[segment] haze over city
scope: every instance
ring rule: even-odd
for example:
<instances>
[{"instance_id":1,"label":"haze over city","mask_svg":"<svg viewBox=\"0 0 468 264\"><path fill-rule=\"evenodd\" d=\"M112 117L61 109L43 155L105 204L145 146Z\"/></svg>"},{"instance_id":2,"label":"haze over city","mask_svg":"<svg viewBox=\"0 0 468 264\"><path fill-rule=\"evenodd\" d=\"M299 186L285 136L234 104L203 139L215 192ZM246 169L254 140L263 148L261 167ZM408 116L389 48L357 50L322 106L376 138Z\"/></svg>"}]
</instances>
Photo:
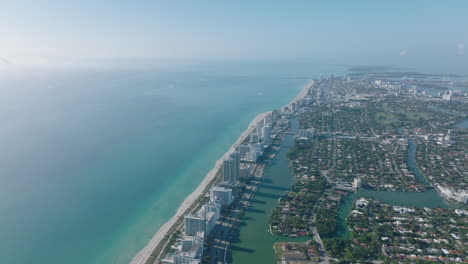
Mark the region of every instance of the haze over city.
<instances>
[{"instance_id":1,"label":"haze over city","mask_svg":"<svg viewBox=\"0 0 468 264\"><path fill-rule=\"evenodd\" d=\"M232 60L311 59L337 63L378 63L384 60L395 64L431 62L459 64L466 60L465 48L468 43L468 18L465 14L468 7L467 1L387 1L383 2L371 1L238 1L234 2L210 1L85 1L74 2L54 0L50 1L19 1L0 1L0 56L16 64L35 64L44 65L58 63L66 64L88 61L116 59L203 59Z\"/></svg>"}]
</instances>

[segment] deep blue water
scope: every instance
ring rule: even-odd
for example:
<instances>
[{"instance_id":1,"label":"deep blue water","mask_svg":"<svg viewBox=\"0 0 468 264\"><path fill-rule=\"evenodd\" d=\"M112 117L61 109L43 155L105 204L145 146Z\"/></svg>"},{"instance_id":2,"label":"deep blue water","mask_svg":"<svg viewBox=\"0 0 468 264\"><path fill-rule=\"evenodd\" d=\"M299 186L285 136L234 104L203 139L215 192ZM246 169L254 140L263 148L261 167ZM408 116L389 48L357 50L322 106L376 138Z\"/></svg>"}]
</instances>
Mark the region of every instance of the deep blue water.
<instances>
[{"instance_id":1,"label":"deep blue water","mask_svg":"<svg viewBox=\"0 0 468 264\"><path fill-rule=\"evenodd\" d=\"M159 227L174 214L178 206L189 193L194 190L219 157L227 150L256 114L282 106L292 99L309 79L323 73L340 73L343 69L336 66L307 63L239 63L235 64L196 64L173 67L108 68L28 71L0 75L0 263L127 263L149 240Z\"/></svg>"}]
</instances>

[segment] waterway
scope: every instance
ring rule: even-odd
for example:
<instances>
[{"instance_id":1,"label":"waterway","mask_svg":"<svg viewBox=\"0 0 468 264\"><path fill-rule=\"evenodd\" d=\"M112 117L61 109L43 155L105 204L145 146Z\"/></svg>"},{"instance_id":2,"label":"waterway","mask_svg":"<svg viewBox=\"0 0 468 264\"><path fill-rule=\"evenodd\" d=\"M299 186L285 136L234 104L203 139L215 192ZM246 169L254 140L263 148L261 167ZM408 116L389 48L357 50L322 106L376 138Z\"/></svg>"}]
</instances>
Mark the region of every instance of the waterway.
<instances>
[{"instance_id":1,"label":"waterway","mask_svg":"<svg viewBox=\"0 0 468 264\"><path fill-rule=\"evenodd\" d=\"M275 263L273 244L280 241L304 241L311 238L305 237L294 239L272 235L268 230L270 212L278 205L278 198L290 189L293 181L288 159L286 154L295 141L291 135L286 135L282 143L281 148L274 160L272 165L265 167L264 180L261 185L252 202L252 207L248 209L242 221L237 241L232 244L232 259L234 264L239 263L245 264L268 263ZM337 215L337 225L336 230L331 237L346 239L350 237L350 233L346 225L346 219L356 199L362 197L369 197L374 198L391 205L421 207L439 208L449 208L458 206L443 199L435 189L429 189L428 191L422 192L406 192L359 190L358 192L349 194L342 202ZM430 184L417 166L416 161L416 143L410 139L408 151L408 165L411 170L419 181L426 185ZM292 128L294 132L298 129L296 120L294 120ZM467 127L467 121L456 126L463 127Z\"/></svg>"},{"instance_id":2,"label":"waterway","mask_svg":"<svg viewBox=\"0 0 468 264\"><path fill-rule=\"evenodd\" d=\"M356 193L351 194L343 200L337 215L337 227L333 237L338 238L349 238L350 234L346 226L346 219L351 209L356 198L365 197L369 197L374 198L388 204L399 206L426 207L433 208L439 207L444 208L455 207L458 206L443 199L435 189L430 189L424 192L412 192L388 191L360 190ZM417 166L416 161L416 148L417 146L413 139L408 141L409 146L408 151L408 165L410 169L421 183L428 185L430 184Z\"/></svg>"},{"instance_id":3,"label":"waterway","mask_svg":"<svg viewBox=\"0 0 468 264\"><path fill-rule=\"evenodd\" d=\"M264 178L258 190L252 200L252 207L248 208L245 215L242 220L241 227L238 235L231 247L233 263L249 264L268 263L275 263L273 244L279 241L303 241L309 239L305 237L296 239L273 235L268 230L270 213L278 204L278 200L285 192L289 190L293 182L293 179L288 160L287 153L294 143L293 135L286 134L279 150L271 165L266 166L264 173ZM297 120L292 120L292 132L296 132L298 128L298 124Z\"/></svg>"},{"instance_id":4,"label":"waterway","mask_svg":"<svg viewBox=\"0 0 468 264\"><path fill-rule=\"evenodd\" d=\"M233 263L251 264L258 263L275 263L274 252L272 247L275 242L282 241L307 240L307 237L295 239L272 235L268 231L270 212L278 205L278 198L282 196L291 186L293 181L288 159L286 154L294 142L292 135L286 135L282 143L281 148L274 160L272 165L266 167L263 181L252 202L252 207L248 209L243 219L237 241L231 246ZM428 207L432 208L439 207L445 208L457 206L444 200L434 188L424 192L404 192L361 190L356 193L352 193L343 200L337 215L337 227L335 233L330 237L347 239L351 236L346 226L346 219L356 199L362 197L371 197L392 205L423 207ZM410 139L408 151L408 166L418 179L424 184L429 185L429 183L417 167L415 155L416 153L416 143ZM297 131L297 121L293 119L292 126L292 130Z\"/></svg>"},{"instance_id":5,"label":"waterway","mask_svg":"<svg viewBox=\"0 0 468 264\"><path fill-rule=\"evenodd\" d=\"M335 231L331 236L331 237L336 238L341 238L345 239L350 237L350 233L348 229L347 230L346 221L347 217L352 207L356 197L356 193L351 193L343 199L337 214L337 222Z\"/></svg>"},{"instance_id":6,"label":"waterway","mask_svg":"<svg viewBox=\"0 0 468 264\"><path fill-rule=\"evenodd\" d=\"M358 197L372 197L389 204L403 206L428 207L432 208L437 207L447 208L448 207L454 207L455 205L443 199L435 189L430 189L424 192L406 192L384 191L380 191L362 190L357 193ZM409 146L408 151L408 166L413 173L420 182L426 185L430 185L430 184L417 166L416 159L416 149L417 145L414 140L409 140L408 143Z\"/></svg>"}]
</instances>

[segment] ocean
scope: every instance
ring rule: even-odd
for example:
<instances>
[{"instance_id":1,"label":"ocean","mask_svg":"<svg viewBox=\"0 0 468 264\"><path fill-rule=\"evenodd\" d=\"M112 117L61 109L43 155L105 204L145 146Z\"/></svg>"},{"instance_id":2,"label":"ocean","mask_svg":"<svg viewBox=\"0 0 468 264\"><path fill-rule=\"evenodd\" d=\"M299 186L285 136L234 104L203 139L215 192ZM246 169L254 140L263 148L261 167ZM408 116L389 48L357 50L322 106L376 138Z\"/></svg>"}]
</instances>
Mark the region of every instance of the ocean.
<instances>
[{"instance_id":1,"label":"ocean","mask_svg":"<svg viewBox=\"0 0 468 264\"><path fill-rule=\"evenodd\" d=\"M317 78L320 73L344 73L346 69L339 66L300 62L283 63L239 62L235 63L187 63L176 66L102 67L17 71L13 74L4 73L0 75L0 263L80 263L128 263L139 250L143 248L160 226L172 216L186 196L194 190L217 160L235 141L254 116L262 112L283 106L290 101L311 78Z\"/></svg>"}]
</instances>

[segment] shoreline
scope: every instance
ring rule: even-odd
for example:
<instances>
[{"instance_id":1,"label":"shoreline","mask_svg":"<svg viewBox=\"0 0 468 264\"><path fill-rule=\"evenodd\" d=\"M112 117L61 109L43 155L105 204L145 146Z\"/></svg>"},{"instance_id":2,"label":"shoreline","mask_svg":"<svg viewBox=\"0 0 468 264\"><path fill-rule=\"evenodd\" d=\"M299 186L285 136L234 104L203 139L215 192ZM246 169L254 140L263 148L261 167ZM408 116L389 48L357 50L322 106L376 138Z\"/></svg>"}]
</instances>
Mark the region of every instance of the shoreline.
<instances>
[{"instance_id":1,"label":"shoreline","mask_svg":"<svg viewBox=\"0 0 468 264\"><path fill-rule=\"evenodd\" d=\"M209 185L211 181L215 178L217 173L221 168L224 160L255 130L258 123L261 121L273 111L268 111L255 116L254 118L249 124L246 130L243 131L237 140L215 163L214 167L210 170L202 181L193 192L189 194L185 200L181 203L176 212L166 223L162 225L159 229L153 236L146 246L135 255L130 264L146 264L153 252L168 233L170 229L174 226L179 218L183 216L186 211L191 207ZM278 109L284 109L291 106L295 102L306 96L311 87L315 85L315 80L310 80L301 90L295 98L293 98L291 102L284 106Z\"/></svg>"}]
</instances>

